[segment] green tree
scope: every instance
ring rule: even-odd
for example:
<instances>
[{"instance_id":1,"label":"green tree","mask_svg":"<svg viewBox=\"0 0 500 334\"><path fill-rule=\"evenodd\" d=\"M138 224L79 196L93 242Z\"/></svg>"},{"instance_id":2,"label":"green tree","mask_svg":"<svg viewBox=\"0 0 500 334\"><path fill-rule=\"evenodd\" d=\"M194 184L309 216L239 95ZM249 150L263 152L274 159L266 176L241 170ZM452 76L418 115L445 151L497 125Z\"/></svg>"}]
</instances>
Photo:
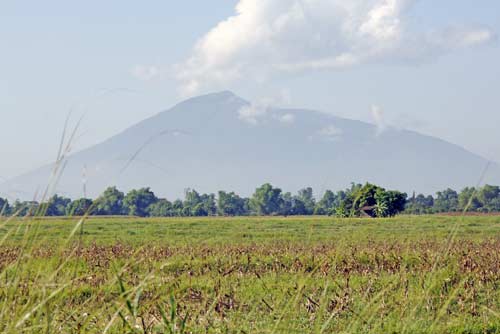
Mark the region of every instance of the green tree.
<instances>
[{"instance_id":1,"label":"green tree","mask_svg":"<svg viewBox=\"0 0 500 334\"><path fill-rule=\"evenodd\" d=\"M18 200L16 200L12 206L11 209L11 215L15 215L19 217L32 216L36 215L39 211L40 205L38 202L34 201L28 201L22 202Z\"/></svg>"},{"instance_id":2,"label":"green tree","mask_svg":"<svg viewBox=\"0 0 500 334\"><path fill-rule=\"evenodd\" d=\"M481 202L484 208L484 211L489 212L498 212L500 209L499 203L500 199L500 187L490 185L486 185L478 191L477 198L479 202Z\"/></svg>"},{"instance_id":3,"label":"green tree","mask_svg":"<svg viewBox=\"0 0 500 334\"><path fill-rule=\"evenodd\" d=\"M127 208L129 215L134 216L145 217L149 215L148 209L150 206L158 201L158 199L152 191L148 188L140 188L142 189L135 190L135 189L128 192L123 201L124 207Z\"/></svg>"},{"instance_id":4,"label":"green tree","mask_svg":"<svg viewBox=\"0 0 500 334\"><path fill-rule=\"evenodd\" d=\"M81 198L74 201L67 207L66 215L71 216L81 216L88 215L92 214L92 209L93 201L90 199L85 198Z\"/></svg>"},{"instance_id":5,"label":"green tree","mask_svg":"<svg viewBox=\"0 0 500 334\"><path fill-rule=\"evenodd\" d=\"M217 206L214 194L199 194L196 190L192 189L186 189L185 193L185 197L184 201L182 205L182 216L211 216L217 214Z\"/></svg>"},{"instance_id":6,"label":"green tree","mask_svg":"<svg viewBox=\"0 0 500 334\"><path fill-rule=\"evenodd\" d=\"M343 201L341 204L334 209L334 215L339 218L345 218L349 217L349 209L347 209Z\"/></svg>"},{"instance_id":7,"label":"green tree","mask_svg":"<svg viewBox=\"0 0 500 334\"><path fill-rule=\"evenodd\" d=\"M286 217L287 216L294 215L294 199L293 195L289 192L285 193L281 196L281 203L280 214Z\"/></svg>"},{"instance_id":8,"label":"green tree","mask_svg":"<svg viewBox=\"0 0 500 334\"><path fill-rule=\"evenodd\" d=\"M149 215L153 217L169 217L176 216L179 214L178 213L175 209L173 203L165 199L159 199L158 201L150 205L148 208Z\"/></svg>"},{"instance_id":9,"label":"green tree","mask_svg":"<svg viewBox=\"0 0 500 334\"><path fill-rule=\"evenodd\" d=\"M209 216L209 214L206 209L203 203L199 203L192 207L191 206L190 212L190 216L196 217L200 217Z\"/></svg>"},{"instance_id":10,"label":"green tree","mask_svg":"<svg viewBox=\"0 0 500 334\"><path fill-rule=\"evenodd\" d=\"M62 216L66 215L67 208L68 208L71 203L71 199L59 196L56 194L50 198L48 202L42 204L42 214L46 216Z\"/></svg>"},{"instance_id":11,"label":"green tree","mask_svg":"<svg viewBox=\"0 0 500 334\"><path fill-rule=\"evenodd\" d=\"M124 207L124 193L120 191L115 187L109 187L104 191L102 195L97 198L95 202L95 213L98 215L122 215L127 213Z\"/></svg>"},{"instance_id":12,"label":"green tree","mask_svg":"<svg viewBox=\"0 0 500 334\"><path fill-rule=\"evenodd\" d=\"M334 211L337 213L341 212L345 214L345 216L350 216L354 215L357 211L355 207L355 200L357 197L359 192L361 192L363 185L359 184L351 183L351 187L343 191L337 193L336 203ZM335 209L340 208L339 211Z\"/></svg>"},{"instance_id":13,"label":"green tree","mask_svg":"<svg viewBox=\"0 0 500 334\"><path fill-rule=\"evenodd\" d=\"M330 215L334 213L334 209L336 206L336 196L331 190L327 190L320 201L317 204L314 210L314 214L319 215Z\"/></svg>"},{"instance_id":14,"label":"green tree","mask_svg":"<svg viewBox=\"0 0 500 334\"><path fill-rule=\"evenodd\" d=\"M216 215L217 211L216 199L214 194L205 194L201 195L201 201L203 209L203 216L212 216Z\"/></svg>"},{"instance_id":15,"label":"green tree","mask_svg":"<svg viewBox=\"0 0 500 334\"><path fill-rule=\"evenodd\" d=\"M8 200L0 197L0 216L8 216L10 213L10 206Z\"/></svg>"},{"instance_id":16,"label":"green tree","mask_svg":"<svg viewBox=\"0 0 500 334\"><path fill-rule=\"evenodd\" d=\"M393 216L405 210L407 194L396 191L386 191L384 188L368 183L363 186L353 184L345 193L345 198L340 201L340 205L334 207L335 214L342 217L347 216L355 217L363 214L367 214L373 217L384 217Z\"/></svg>"},{"instance_id":17,"label":"green tree","mask_svg":"<svg viewBox=\"0 0 500 334\"><path fill-rule=\"evenodd\" d=\"M360 188L356 188L351 194L352 200L351 211L350 216L358 216L361 214L361 210L366 210L366 208L373 208L376 206L377 202L375 195L381 188L372 184L368 183ZM368 209L370 211L374 209Z\"/></svg>"},{"instance_id":18,"label":"green tree","mask_svg":"<svg viewBox=\"0 0 500 334\"><path fill-rule=\"evenodd\" d=\"M267 183L256 189L250 201L250 206L253 212L258 215L276 215L280 213L282 206L283 200L281 196L282 190L278 188L274 188L271 184Z\"/></svg>"},{"instance_id":19,"label":"green tree","mask_svg":"<svg viewBox=\"0 0 500 334\"><path fill-rule=\"evenodd\" d=\"M184 215L187 216L196 216L195 212L201 210L201 208L202 200L200 195L196 190L192 189L186 189L185 192L185 198L183 204Z\"/></svg>"},{"instance_id":20,"label":"green tree","mask_svg":"<svg viewBox=\"0 0 500 334\"><path fill-rule=\"evenodd\" d=\"M405 210L408 214L415 214L419 215L424 214L428 214L432 213L433 208L434 204L434 199L432 195L426 196L420 193L417 197L414 193L412 198L408 199L407 204Z\"/></svg>"},{"instance_id":21,"label":"green tree","mask_svg":"<svg viewBox=\"0 0 500 334\"><path fill-rule=\"evenodd\" d=\"M183 201L179 199L178 199L173 202L173 209L174 215L180 217L184 216L184 210Z\"/></svg>"},{"instance_id":22,"label":"green tree","mask_svg":"<svg viewBox=\"0 0 500 334\"><path fill-rule=\"evenodd\" d=\"M392 217L405 210L407 198L407 194L396 191L387 191L383 188L379 188L375 195L376 205L376 217Z\"/></svg>"},{"instance_id":23,"label":"green tree","mask_svg":"<svg viewBox=\"0 0 500 334\"><path fill-rule=\"evenodd\" d=\"M437 192L437 196L435 202L434 208L436 212L456 212L458 209L458 193L449 188L441 192Z\"/></svg>"},{"instance_id":24,"label":"green tree","mask_svg":"<svg viewBox=\"0 0 500 334\"><path fill-rule=\"evenodd\" d=\"M245 207L245 200L233 192L228 193L223 191L219 191L217 201L217 213L222 216L242 216L247 214L247 211Z\"/></svg>"},{"instance_id":25,"label":"green tree","mask_svg":"<svg viewBox=\"0 0 500 334\"><path fill-rule=\"evenodd\" d=\"M461 211L468 210L466 211L474 212L479 210L484 206L479 199L477 189L473 187L467 187L462 190L458 196L458 210Z\"/></svg>"},{"instance_id":26,"label":"green tree","mask_svg":"<svg viewBox=\"0 0 500 334\"><path fill-rule=\"evenodd\" d=\"M375 212L377 217L387 217L388 215L389 209L389 205L387 201L386 200L382 200L379 198L375 206Z\"/></svg>"},{"instance_id":27,"label":"green tree","mask_svg":"<svg viewBox=\"0 0 500 334\"><path fill-rule=\"evenodd\" d=\"M296 215L311 215L314 213L314 209L316 205L316 204L313 193L313 189L310 187L299 190L297 197L296 196L297 203L301 203L302 207L300 209L300 213L298 209Z\"/></svg>"},{"instance_id":28,"label":"green tree","mask_svg":"<svg viewBox=\"0 0 500 334\"><path fill-rule=\"evenodd\" d=\"M292 201L292 210L291 215L296 215L294 216L301 215L307 215L308 213L306 205L303 201L299 196L293 196Z\"/></svg>"},{"instance_id":29,"label":"green tree","mask_svg":"<svg viewBox=\"0 0 500 334\"><path fill-rule=\"evenodd\" d=\"M493 199L487 204L489 205L485 208L489 211L487 212L500 212L500 197L498 197Z\"/></svg>"}]
</instances>

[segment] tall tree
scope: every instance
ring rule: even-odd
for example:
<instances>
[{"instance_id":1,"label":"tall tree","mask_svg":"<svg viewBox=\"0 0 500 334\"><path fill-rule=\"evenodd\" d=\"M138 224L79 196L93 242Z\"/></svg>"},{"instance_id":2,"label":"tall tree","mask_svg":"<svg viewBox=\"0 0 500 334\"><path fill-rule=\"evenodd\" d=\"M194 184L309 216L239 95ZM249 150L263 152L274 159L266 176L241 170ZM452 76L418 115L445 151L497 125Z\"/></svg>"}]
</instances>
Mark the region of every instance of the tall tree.
<instances>
[{"instance_id":1,"label":"tall tree","mask_svg":"<svg viewBox=\"0 0 500 334\"><path fill-rule=\"evenodd\" d=\"M296 214L295 213L295 201L294 196L289 192L287 192L281 195L281 203L280 214L284 216L288 216Z\"/></svg>"},{"instance_id":2,"label":"tall tree","mask_svg":"<svg viewBox=\"0 0 500 334\"><path fill-rule=\"evenodd\" d=\"M11 214L19 217L32 216L37 215L40 207L40 204L36 201L28 201L22 202L18 200L16 200L12 206L11 209Z\"/></svg>"},{"instance_id":3,"label":"tall tree","mask_svg":"<svg viewBox=\"0 0 500 334\"><path fill-rule=\"evenodd\" d=\"M330 215L332 214L336 204L336 197L334 193L330 190L327 190L320 201L316 205L314 210L314 214L319 215Z\"/></svg>"},{"instance_id":4,"label":"tall tree","mask_svg":"<svg viewBox=\"0 0 500 334\"><path fill-rule=\"evenodd\" d=\"M316 205L316 204L313 193L313 189L310 187L302 189L298 192L297 198L299 201L303 203L303 212L299 214L307 215L311 215L314 213L314 209Z\"/></svg>"},{"instance_id":5,"label":"tall tree","mask_svg":"<svg viewBox=\"0 0 500 334\"><path fill-rule=\"evenodd\" d=\"M43 210L42 214L48 216L62 216L66 215L67 208L68 208L71 203L71 199L59 196L56 194L50 198L48 202L42 204Z\"/></svg>"},{"instance_id":6,"label":"tall tree","mask_svg":"<svg viewBox=\"0 0 500 334\"><path fill-rule=\"evenodd\" d=\"M174 215L180 217L185 216L184 214L184 210L183 201L179 199L177 199L172 203Z\"/></svg>"},{"instance_id":7,"label":"tall tree","mask_svg":"<svg viewBox=\"0 0 500 334\"><path fill-rule=\"evenodd\" d=\"M10 213L10 206L8 200L0 197L0 216L8 216Z\"/></svg>"},{"instance_id":8,"label":"tall tree","mask_svg":"<svg viewBox=\"0 0 500 334\"><path fill-rule=\"evenodd\" d=\"M88 215L92 214L92 209L93 201L90 199L85 198L81 198L74 201L68 206L66 211L66 215L71 216L81 216Z\"/></svg>"},{"instance_id":9,"label":"tall tree","mask_svg":"<svg viewBox=\"0 0 500 334\"><path fill-rule=\"evenodd\" d=\"M123 201L125 196L123 192L119 191L116 187L109 187L104 191L102 195L97 198L95 202L95 210L96 214L101 215L120 215L127 214L127 210L125 210Z\"/></svg>"},{"instance_id":10,"label":"tall tree","mask_svg":"<svg viewBox=\"0 0 500 334\"><path fill-rule=\"evenodd\" d=\"M477 195L478 199L483 205L483 211L490 212L500 211L500 187L496 186L489 185L485 185L482 189L480 189Z\"/></svg>"},{"instance_id":11,"label":"tall tree","mask_svg":"<svg viewBox=\"0 0 500 334\"><path fill-rule=\"evenodd\" d=\"M186 189L185 192L185 198L183 204L183 210L184 216L196 216L196 214L200 214L201 208L202 208L201 203L201 197L199 193L195 190L193 189Z\"/></svg>"},{"instance_id":12,"label":"tall tree","mask_svg":"<svg viewBox=\"0 0 500 334\"><path fill-rule=\"evenodd\" d=\"M125 208L127 208L129 215L134 216L145 217L149 215L148 208L152 205L158 201L158 199L152 191L148 188L140 188L142 189L135 190L135 189L128 192L123 201Z\"/></svg>"},{"instance_id":13,"label":"tall tree","mask_svg":"<svg viewBox=\"0 0 500 334\"><path fill-rule=\"evenodd\" d=\"M454 190L449 188L443 191L437 192L437 196L435 202L434 208L436 212L454 212L458 210L458 193Z\"/></svg>"},{"instance_id":14,"label":"tall tree","mask_svg":"<svg viewBox=\"0 0 500 334\"><path fill-rule=\"evenodd\" d=\"M255 214L262 215L275 215L279 214L282 206L282 201L281 194L282 190L278 188L274 188L271 184L267 183L256 189L250 201L250 206L252 210Z\"/></svg>"},{"instance_id":15,"label":"tall tree","mask_svg":"<svg viewBox=\"0 0 500 334\"><path fill-rule=\"evenodd\" d=\"M176 216L178 213L174 208L173 204L169 201L165 199L160 199L155 203L154 203L148 207L148 211L150 216L155 217L169 217Z\"/></svg>"},{"instance_id":16,"label":"tall tree","mask_svg":"<svg viewBox=\"0 0 500 334\"><path fill-rule=\"evenodd\" d=\"M379 188L375 194L376 206L376 213L377 217L392 217L405 210L407 198L407 194L396 191L387 191L383 188Z\"/></svg>"},{"instance_id":17,"label":"tall tree","mask_svg":"<svg viewBox=\"0 0 500 334\"><path fill-rule=\"evenodd\" d=\"M384 188L368 183L363 186L353 185L345 193L345 199L341 200L340 205L334 207L335 215L341 217L352 216L354 217L363 214L367 214L373 217L384 217L393 216L405 210L407 194L396 191L386 191Z\"/></svg>"},{"instance_id":18,"label":"tall tree","mask_svg":"<svg viewBox=\"0 0 500 334\"><path fill-rule=\"evenodd\" d=\"M203 209L203 216L212 216L216 215L217 211L216 199L214 194L205 194L201 195L201 201Z\"/></svg>"},{"instance_id":19,"label":"tall tree","mask_svg":"<svg viewBox=\"0 0 500 334\"><path fill-rule=\"evenodd\" d=\"M351 216L358 216L361 212L362 209L375 207L377 203L376 194L381 188L372 184L368 183L360 188L358 188L351 192L352 201L351 212ZM373 210L372 208L368 210Z\"/></svg>"},{"instance_id":20,"label":"tall tree","mask_svg":"<svg viewBox=\"0 0 500 334\"><path fill-rule=\"evenodd\" d=\"M412 198L408 199L407 204L405 210L408 214L414 214L419 215L424 214L428 214L432 213L433 208L434 204L434 199L431 195L427 196L420 194L418 196L414 194Z\"/></svg>"},{"instance_id":21,"label":"tall tree","mask_svg":"<svg viewBox=\"0 0 500 334\"><path fill-rule=\"evenodd\" d=\"M217 211L219 215L226 216L239 216L246 215L247 211L245 207L245 200L233 192L228 193L223 191L219 191L217 201Z\"/></svg>"},{"instance_id":22,"label":"tall tree","mask_svg":"<svg viewBox=\"0 0 500 334\"><path fill-rule=\"evenodd\" d=\"M460 212L465 210L473 212L479 210L483 205L479 199L477 189L473 187L467 187L462 190L458 196L458 206L457 208Z\"/></svg>"}]
</instances>

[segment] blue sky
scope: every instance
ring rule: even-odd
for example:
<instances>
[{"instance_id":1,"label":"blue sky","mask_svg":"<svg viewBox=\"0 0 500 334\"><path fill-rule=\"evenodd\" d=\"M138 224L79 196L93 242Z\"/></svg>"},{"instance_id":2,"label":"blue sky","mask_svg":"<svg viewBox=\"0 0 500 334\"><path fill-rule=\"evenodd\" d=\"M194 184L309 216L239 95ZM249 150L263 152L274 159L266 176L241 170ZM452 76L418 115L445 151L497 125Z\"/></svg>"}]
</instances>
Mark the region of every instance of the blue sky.
<instances>
[{"instance_id":1,"label":"blue sky","mask_svg":"<svg viewBox=\"0 0 500 334\"><path fill-rule=\"evenodd\" d=\"M0 176L8 179L54 159L65 118L72 109L72 123L84 115L75 149L80 149L99 142L135 123L171 106L185 97L212 91L228 89L247 99L281 105L312 108L351 118L374 122L372 111L374 104L383 111L383 121L389 125L408 128L448 140L496 161L500 161L500 93L500 50L496 36L500 31L500 2L493 0L466 1L356 0L361 6L349 9L354 17L368 17L363 5L379 5L385 21L367 21L368 37L354 39L342 29L353 22L331 9L343 2L339 0L302 0L305 12L315 18L312 26L296 20L295 9L282 0L242 0L240 17L215 30L217 25L235 14L236 0L200 1L88 1L82 2L5 0L0 2L0 123L2 163L0 167ZM253 33L269 22L280 25L280 31ZM204 47L194 47L200 39ZM378 45L389 46L381 51ZM393 10L387 18L387 8Z\"/></svg>"}]
</instances>

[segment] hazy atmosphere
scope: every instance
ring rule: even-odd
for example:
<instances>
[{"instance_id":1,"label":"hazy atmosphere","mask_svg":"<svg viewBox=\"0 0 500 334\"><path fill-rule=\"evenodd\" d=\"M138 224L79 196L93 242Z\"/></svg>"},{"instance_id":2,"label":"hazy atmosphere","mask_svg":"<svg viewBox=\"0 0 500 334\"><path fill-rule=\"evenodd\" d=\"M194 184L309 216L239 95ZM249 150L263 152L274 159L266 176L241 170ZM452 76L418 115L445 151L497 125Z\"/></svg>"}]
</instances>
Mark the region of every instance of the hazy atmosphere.
<instances>
[{"instance_id":1,"label":"hazy atmosphere","mask_svg":"<svg viewBox=\"0 0 500 334\"><path fill-rule=\"evenodd\" d=\"M500 30L500 2L492 0L445 0L437 2L425 0L285 1L221 0L216 2L187 0L180 2L151 1L146 5L130 1L89 1L78 3L48 0L43 2L5 1L0 2L0 69L1 151L4 158L0 167L0 178L8 179L54 161L65 120L71 110L71 124L84 117L73 150L78 150L100 142L188 97L228 89L259 106L295 107L323 111L346 118L366 121L382 127L392 126L409 129L446 140L494 161L500 161L500 120L498 88L500 84L500 52L497 35Z\"/></svg>"},{"instance_id":2,"label":"hazy atmosphere","mask_svg":"<svg viewBox=\"0 0 500 334\"><path fill-rule=\"evenodd\" d=\"M0 309L0 334L168 334L294 334L500 334L500 0L245 0L123 1L0 0Z\"/></svg>"}]
</instances>

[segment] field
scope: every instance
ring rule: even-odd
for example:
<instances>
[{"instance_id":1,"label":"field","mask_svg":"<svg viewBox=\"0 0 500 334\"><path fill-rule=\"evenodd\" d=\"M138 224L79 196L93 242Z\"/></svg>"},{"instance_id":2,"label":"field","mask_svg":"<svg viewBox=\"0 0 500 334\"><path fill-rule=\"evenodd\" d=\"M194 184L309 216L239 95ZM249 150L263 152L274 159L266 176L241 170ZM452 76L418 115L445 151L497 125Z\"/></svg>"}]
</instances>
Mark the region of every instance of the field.
<instances>
[{"instance_id":1,"label":"field","mask_svg":"<svg viewBox=\"0 0 500 334\"><path fill-rule=\"evenodd\" d=\"M155 219L120 218L3 220L0 225L0 332L9 333L500 333L500 217L488 216L474 217L402 216L383 220L312 217L189 218Z\"/></svg>"}]
</instances>

